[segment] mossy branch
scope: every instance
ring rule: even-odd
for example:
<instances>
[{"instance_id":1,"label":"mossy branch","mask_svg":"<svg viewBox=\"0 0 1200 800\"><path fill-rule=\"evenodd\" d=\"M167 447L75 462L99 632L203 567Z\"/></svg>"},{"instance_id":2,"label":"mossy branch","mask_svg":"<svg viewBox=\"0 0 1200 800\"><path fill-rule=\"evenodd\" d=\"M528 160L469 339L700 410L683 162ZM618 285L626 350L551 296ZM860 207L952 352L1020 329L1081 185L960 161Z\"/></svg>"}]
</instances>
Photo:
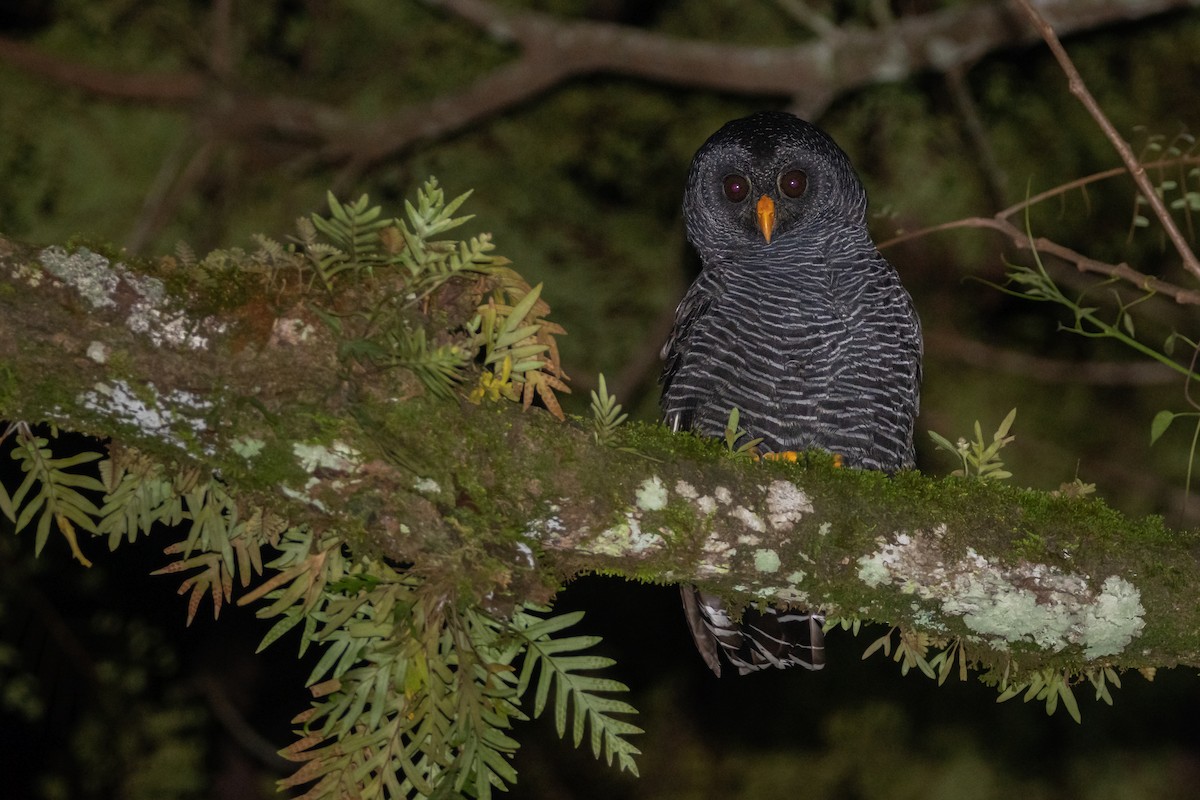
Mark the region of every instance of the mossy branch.
<instances>
[{"instance_id":1,"label":"mossy branch","mask_svg":"<svg viewBox=\"0 0 1200 800\"><path fill-rule=\"evenodd\" d=\"M458 208L429 183L406 219L385 220L363 201L335 207L329 224L303 226L299 244L209 254L184 270L173 259L133 264L80 247L35 249L0 239L0 418L50 422L62 429L111 438L108 453L27 425L14 427L3 446L30 467L18 482L0 485L0 513L45 543L53 524L84 553L180 524L164 572L186 572L189 617L203 600L261 602L259 614L277 619L264 644L298 630L303 646L320 646L324 656L312 680L316 705L297 719L301 738L287 753L303 765L288 785L313 783L308 797L346 790L347 775L408 797L445 784L483 796L511 781L509 722L524 717L520 696L533 687L538 714L554 682L560 731L570 694L577 742L588 724L595 752L634 769L627 705L606 695L620 684L579 672L604 667L602 658L553 655L591 642L587 637L542 641L566 622L541 623L522 608L547 601L573 575L596 572L667 583L690 581L740 601L815 604L850 628L866 618L899 626L903 664L944 678L952 663L977 669L1006 696L1025 686L1032 696L1073 707L1069 684L1087 678L1101 691L1116 669L1200 664L1200 611L1177 601L1200 593L1200 536L1167 530L1159 519L1128 520L1096 499L1058 496L975 480L841 470L828 455L812 454L793 463L737 458L724 445L648 424L619 424L615 398L597 394L600 425L556 418L552 393L564 385L545 301L478 237L466 244L436 240ZM334 241L303 240L325 229ZM520 408L539 398L547 410Z\"/></svg>"}]
</instances>

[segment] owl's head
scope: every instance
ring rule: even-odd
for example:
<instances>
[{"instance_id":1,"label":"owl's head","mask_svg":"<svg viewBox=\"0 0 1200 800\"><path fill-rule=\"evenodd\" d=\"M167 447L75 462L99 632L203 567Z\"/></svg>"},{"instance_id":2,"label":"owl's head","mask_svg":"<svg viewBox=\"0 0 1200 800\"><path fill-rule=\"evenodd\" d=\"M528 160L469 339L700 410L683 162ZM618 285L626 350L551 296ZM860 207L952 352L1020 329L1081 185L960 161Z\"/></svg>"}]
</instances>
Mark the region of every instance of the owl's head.
<instances>
[{"instance_id":1,"label":"owl's head","mask_svg":"<svg viewBox=\"0 0 1200 800\"><path fill-rule=\"evenodd\" d=\"M727 123L706 141L693 157L684 200L684 215L688 238L703 256L733 250L788 247L786 243L808 236L824 236L845 225L864 226L867 203L864 190L847 156L827 134L808 122L785 112L763 112Z\"/></svg>"}]
</instances>

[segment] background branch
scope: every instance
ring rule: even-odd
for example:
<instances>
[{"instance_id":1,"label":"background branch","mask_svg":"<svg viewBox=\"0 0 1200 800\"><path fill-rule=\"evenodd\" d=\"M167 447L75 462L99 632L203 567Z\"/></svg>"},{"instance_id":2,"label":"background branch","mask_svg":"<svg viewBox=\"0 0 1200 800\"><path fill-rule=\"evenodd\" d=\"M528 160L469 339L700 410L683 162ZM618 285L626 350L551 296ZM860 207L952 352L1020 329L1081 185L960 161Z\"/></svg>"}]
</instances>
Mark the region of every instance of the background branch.
<instances>
[{"instance_id":1,"label":"background branch","mask_svg":"<svg viewBox=\"0 0 1200 800\"><path fill-rule=\"evenodd\" d=\"M1088 272L1122 280L1142 290L1147 290L1169 297L1179 304L1200 305L1200 291L1184 288L1161 279L1138 271L1125 262L1114 264L1097 260L1044 237L1031 238L1027 233L1005 218L1008 209L993 217L973 217L956 220L901 234L881 242L879 246L881 250L937 233L958 229L989 229L1000 233L1021 249L1031 250L1050 255L1072 265L1081 272Z\"/></svg>"},{"instance_id":2,"label":"background branch","mask_svg":"<svg viewBox=\"0 0 1200 800\"><path fill-rule=\"evenodd\" d=\"M1052 27L1041 13L1027 0L1017 0L1051 50L1068 79L1069 89L1081 102L1112 144L1141 193L1148 203L1179 254L1186 269L1196 278L1200 278L1200 262L1176 224L1146 172L1145 166L1139 162L1128 144L1108 119L1090 92Z\"/></svg>"},{"instance_id":3,"label":"background branch","mask_svg":"<svg viewBox=\"0 0 1200 800\"><path fill-rule=\"evenodd\" d=\"M240 91L227 98L221 119L223 132L244 137L267 136L320 141L320 156L327 162L348 163L354 171L397 155L422 142L445 138L538 96L573 77L588 74L622 75L664 85L787 98L817 114L830 99L863 86L899 80L924 71L943 72L972 64L986 54L1030 42L1035 37L1012 19L1007 1L970 5L900 18L880 31L846 25L836 37L825 37L788 47L750 47L683 40L622 25L563 19L536 12L509 13L483 0L429 0L428 5L443 8L490 37L517 45L518 58L479 79L470 86L365 123L340 109L300 98ZM0 36L0 61L57 82L114 99L172 105L206 104L212 78L199 73L142 74L95 68ZM1068 33L1150 16L1191 5L1187 0L1062 0L1049 5L1060 31ZM224 43L218 49L216 65L229 65ZM223 37L220 11L214 10L214 30Z\"/></svg>"}]
</instances>

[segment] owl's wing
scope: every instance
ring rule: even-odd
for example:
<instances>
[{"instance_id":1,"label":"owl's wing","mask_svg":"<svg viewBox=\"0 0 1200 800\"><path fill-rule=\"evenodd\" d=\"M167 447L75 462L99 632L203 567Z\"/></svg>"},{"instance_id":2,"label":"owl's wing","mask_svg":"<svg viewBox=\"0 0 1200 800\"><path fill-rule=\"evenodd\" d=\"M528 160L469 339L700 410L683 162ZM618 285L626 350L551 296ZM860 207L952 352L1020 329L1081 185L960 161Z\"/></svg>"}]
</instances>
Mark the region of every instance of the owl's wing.
<instances>
[{"instance_id":1,"label":"owl's wing","mask_svg":"<svg viewBox=\"0 0 1200 800\"><path fill-rule=\"evenodd\" d=\"M695 413L695 398L685 398L672 391L673 383L683 364L690 348L690 337L694 334L698 322L708 313L720 292L720 280L719 271L706 269L692 284L676 309L674 326L660 353L664 363L660 379L662 386L662 407L666 424L674 431L691 429Z\"/></svg>"},{"instance_id":2,"label":"owl's wing","mask_svg":"<svg viewBox=\"0 0 1200 800\"><path fill-rule=\"evenodd\" d=\"M889 321L896 345L887 357L886 367L892 376L892 399L887 409L881 411L881 419L890 416L899 420L906 433L899 462L884 470L892 473L898 468L913 468L915 461L915 450L912 433L913 426L920 409L920 389L922 381L923 340L921 323L910 296L892 270L893 280L890 287L890 298L881 304L890 316Z\"/></svg>"}]
</instances>

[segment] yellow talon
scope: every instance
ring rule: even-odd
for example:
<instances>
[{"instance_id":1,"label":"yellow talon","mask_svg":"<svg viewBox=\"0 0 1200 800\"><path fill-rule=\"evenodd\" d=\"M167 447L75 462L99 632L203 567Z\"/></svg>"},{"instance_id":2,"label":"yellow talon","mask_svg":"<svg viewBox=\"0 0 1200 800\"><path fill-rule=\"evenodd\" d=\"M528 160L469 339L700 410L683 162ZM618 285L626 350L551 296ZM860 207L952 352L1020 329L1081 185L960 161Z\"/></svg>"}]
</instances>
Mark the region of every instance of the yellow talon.
<instances>
[{"instance_id":1,"label":"yellow talon","mask_svg":"<svg viewBox=\"0 0 1200 800\"><path fill-rule=\"evenodd\" d=\"M753 458L774 461L784 461L792 463L796 463L799 459L800 455L797 451L769 452L761 454L761 456L756 453ZM843 456L838 453L832 453L833 468L841 468L844 466L843 461Z\"/></svg>"}]
</instances>

